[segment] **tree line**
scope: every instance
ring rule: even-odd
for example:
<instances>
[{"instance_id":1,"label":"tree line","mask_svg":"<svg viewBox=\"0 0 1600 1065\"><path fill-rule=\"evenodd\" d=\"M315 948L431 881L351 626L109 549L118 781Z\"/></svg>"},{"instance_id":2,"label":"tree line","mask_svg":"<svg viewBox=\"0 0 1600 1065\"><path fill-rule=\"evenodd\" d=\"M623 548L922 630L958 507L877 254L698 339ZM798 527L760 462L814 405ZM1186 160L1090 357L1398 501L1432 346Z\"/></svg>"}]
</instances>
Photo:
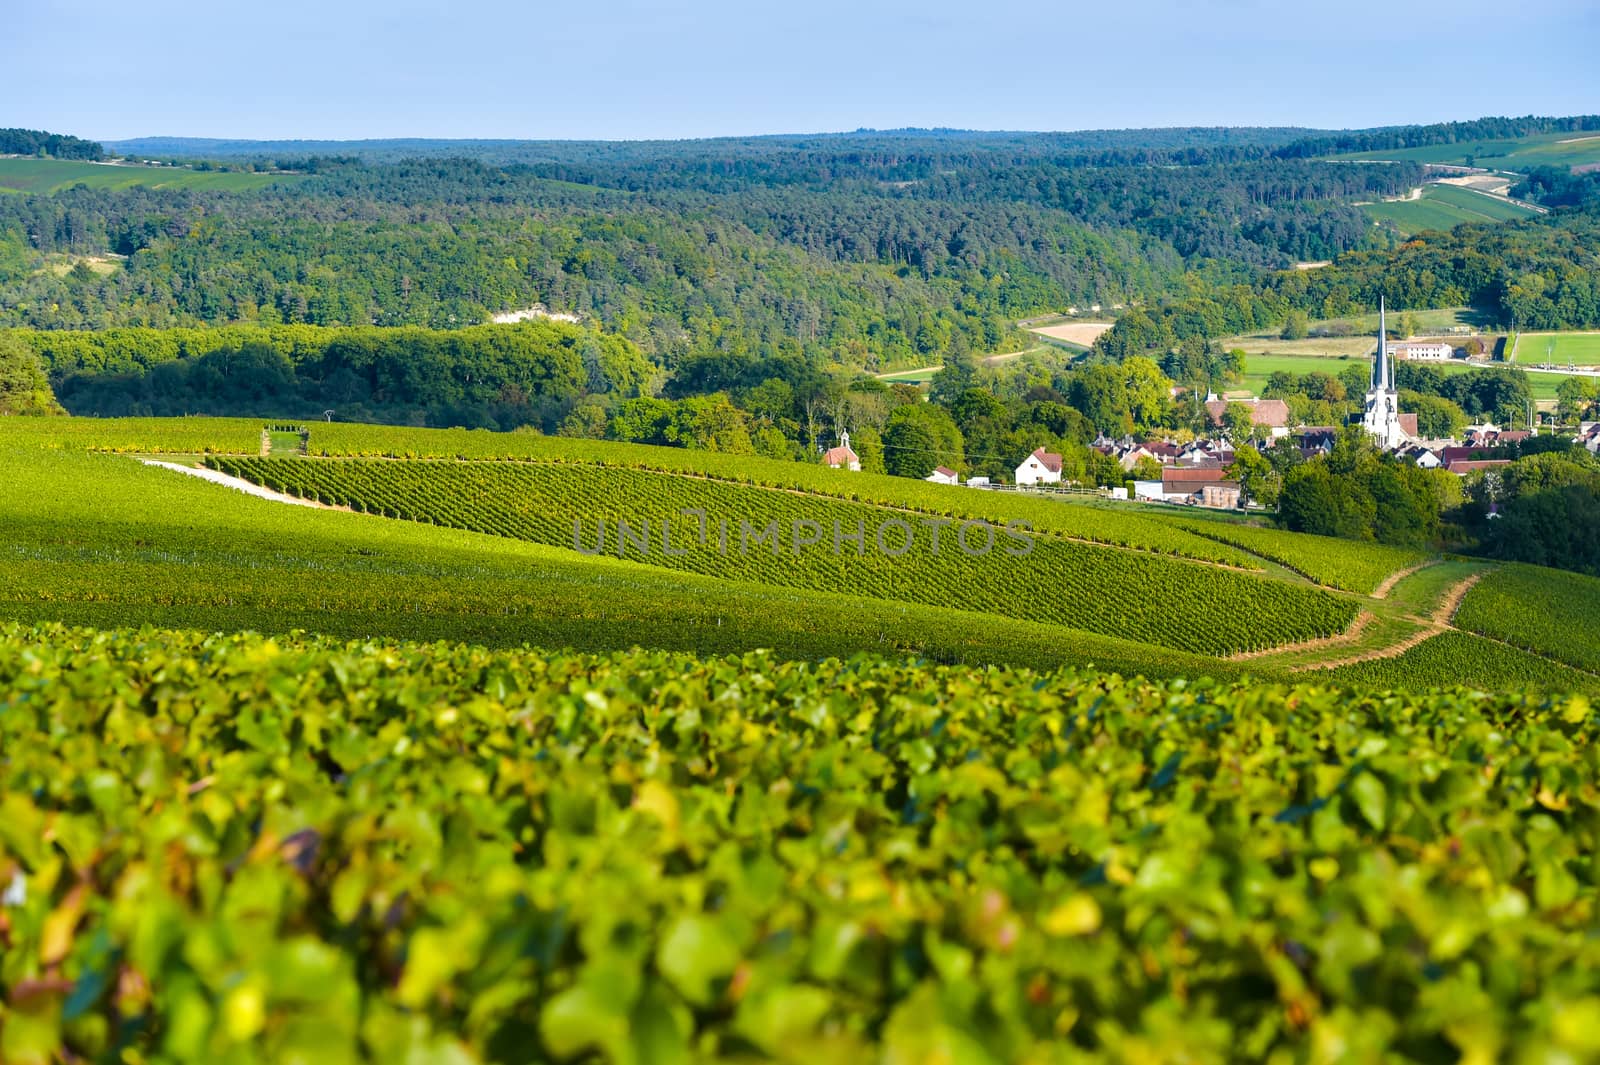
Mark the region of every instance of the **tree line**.
<instances>
[{"instance_id":1,"label":"tree line","mask_svg":"<svg viewBox=\"0 0 1600 1065\"><path fill-rule=\"evenodd\" d=\"M452 330L351 328L341 329L295 326L171 330L121 329L98 332L20 331L7 334L24 342L51 373L57 399L72 414L109 416L252 415L512 429L529 424L553 432L587 396L622 398L652 393L658 384L656 367L628 340L590 328L544 320Z\"/></svg>"},{"instance_id":2,"label":"tree line","mask_svg":"<svg viewBox=\"0 0 1600 1065\"><path fill-rule=\"evenodd\" d=\"M43 155L60 159L99 161L105 159L107 153L101 144L73 136L20 128L0 128L0 155Z\"/></svg>"},{"instance_id":3,"label":"tree line","mask_svg":"<svg viewBox=\"0 0 1600 1065\"><path fill-rule=\"evenodd\" d=\"M1549 133L1600 130L1600 115L1553 117L1531 115L1519 117L1487 117L1474 120L1383 128L1306 137L1278 150L1280 157L1314 157L1336 154L1414 148L1489 140L1509 140Z\"/></svg>"}]
</instances>

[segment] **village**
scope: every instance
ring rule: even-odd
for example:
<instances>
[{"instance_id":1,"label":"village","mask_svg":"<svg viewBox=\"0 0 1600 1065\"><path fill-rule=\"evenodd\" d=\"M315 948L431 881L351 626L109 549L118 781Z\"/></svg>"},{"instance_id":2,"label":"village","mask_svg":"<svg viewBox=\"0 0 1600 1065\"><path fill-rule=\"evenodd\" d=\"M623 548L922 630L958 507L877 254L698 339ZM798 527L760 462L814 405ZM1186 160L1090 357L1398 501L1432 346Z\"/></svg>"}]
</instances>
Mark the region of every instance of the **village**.
<instances>
[{"instance_id":1,"label":"village","mask_svg":"<svg viewBox=\"0 0 1600 1065\"><path fill-rule=\"evenodd\" d=\"M962 477L958 471L939 464L923 479L932 483L984 489L1103 494L1111 499L1234 510L1253 505L1235 474L1236 450L1232 439L1240 435L1237 414L1230 424L1230 408L1248 412L1247 438L1266 447L1294 447L1303 461L1332 452L1344 427L1333 425L1290 425L1291 409L1283 399L1226 400L1211 392L1204 403L1210 435L1185 441L1168 438L1100 435L1089 445L1093 450L1116 461L1130 477L1123 485L1093 489L1063 478L1063 456L1041 447L1020 459L1011 484L996 483L984 476ZM1463 478L1511 465L1516 449L1538 433L1537 427L1515 428L1484 422L1464 427L1459 437L1436 439L1421 437L1416 413L1401 412L1394 367L1399 360L1444 361L1456 356L1456 349L1448 342L1386 340L1374 349L1373 367L1360 424L1378 448L1421 469L1443 470ZM821 454L825 466L860 471L860 461L845 431L838 445ZM1571 441L1594 454L1600 454L1600 421L1584 421ZM1386 337L1386 315L1380 308L1379 336ZM1159 480L1147 475L1160 468Z\"/></svg>"}]
</instances>

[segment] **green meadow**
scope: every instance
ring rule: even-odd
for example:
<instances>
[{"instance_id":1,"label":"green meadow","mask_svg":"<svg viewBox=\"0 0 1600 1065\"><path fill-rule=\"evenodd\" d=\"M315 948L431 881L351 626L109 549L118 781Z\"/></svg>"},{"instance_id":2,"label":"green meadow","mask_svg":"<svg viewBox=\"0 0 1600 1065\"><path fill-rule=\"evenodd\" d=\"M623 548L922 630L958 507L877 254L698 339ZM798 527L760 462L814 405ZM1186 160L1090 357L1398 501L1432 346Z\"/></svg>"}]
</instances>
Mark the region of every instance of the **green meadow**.
<instances>
[{"instance_id":1,"label":"green meadow","mask_svg":"<svg viewBox=\"0 0 1600 1065\"><path fill-rule=\"evenodd\" d=\"M167 189L216 189L234 191L249 191L280 182L300 180L300 175L206 171L197 171L184 168L110 164L28 157L24 158L0 158L0 189L37 194L47 194L82 184L94 188L120 189L139 186Z\"/></svg>"},{"instance_id":2,"label":"green meadow","mask_svg":"<svg viewBox=\"0 0 1600 1065\"><path fill-rule=\"evenodd\" d=\"M1300 375L1317 372L1338 376L1347 366L1355 365L1370 367L1370 360L1364 356L1340 356L1301 354L1252 353L1247 355L1245 373L1240 387L1259 395L1272 373L1282 371ZM1553 401L1563 376L1553 373L1543 373L1529 370L1527 374L1531 394L1536 401ZM1460 361L1428 364L1445 373L1472 373L1481 371ZM1518 362L1527 364L1533 357L1524 345ZM1591 362L1600 363L1600 352L1591 356ZM1543 361L1542 346L1536 361ZM1600 341L1599 334L1592 339Z\"/></svg>"},{"instance_id":3,"label":"green meadow","mask_svg":"<svg viewBox=\"0 0 1600 1065\"><path fill-rule=\"evenodd\" d=\"M1468 189L1450 185L1428 185L1418 199L1365 205L1363 209L1372 219L1391 223L1403 234L1407 235L1425 230L1448 230L1464 223L1501 222L1533 217L1537 212L1523 206Z\"/></svg>"},{"instance_id":4,"label":"green meadow","mask_svg":"<svg viewBox=\"0 0 1600 1065\"><path fill-rule=\"evenodd\" d=\"M1520 364L1552 363L1558 365L1570 363L1578 365L1600 365L1600 332L1580 333L1526 333L1519 336L1514 353L1515 360Z\"/></svg>"}]
</instances>

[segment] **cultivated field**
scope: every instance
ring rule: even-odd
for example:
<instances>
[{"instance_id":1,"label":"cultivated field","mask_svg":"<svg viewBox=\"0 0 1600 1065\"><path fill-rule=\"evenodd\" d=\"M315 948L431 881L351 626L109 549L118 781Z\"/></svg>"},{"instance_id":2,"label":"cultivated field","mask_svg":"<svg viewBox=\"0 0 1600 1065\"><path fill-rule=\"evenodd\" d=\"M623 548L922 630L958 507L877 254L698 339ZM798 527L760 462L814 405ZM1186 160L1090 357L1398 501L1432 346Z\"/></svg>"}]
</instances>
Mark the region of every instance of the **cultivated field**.
<instances>
[{"instance_id":1,"label":"cultivated field","mask_svg":"<svg viewBox=\"0 0 1600 1065\"><path fill-rule=\"evenodd\" d=\"M1343 155L1337 158L1383 160L1402 160L1476 166L1491 169L1518 171L1537 166L1574 166L1600 162L1600 132L1561 132L1508 140L1488 140L1436 145L1406 149L1389 149Z\"/></svg>"},{"instance_id":2,"label":"cultivated field","mask_svg":"<svg viewBox=\"0 0 1600 1065\"><path fill-rule=\"evenodd\" d=\"M107 164L67 160L28 158L0 158L0 188L33 193L45 194L82 184L95 188L126 188L139 186L172 189L215 189L237 191L253 190L276 183L300 180L298 175L197 171L181 168Z\"/></svg>"},{"instance_id":3,"label":"cultivated field","mask_svg":"<svg viewBox=\"0 0 1600 1065\"><path fill-rule=\"evenodd\" d=\"M1523 366L1543 364L1587 366L1600 365L1600 332L1571 332L1567 333L1523 333L1518 336L1514 352L1515 361Z\"/></svg>"},{"instance_id":4,"label":"cultivated field","mask_svg":"<svg viewBox=\"0 0 1600 1065\"><path fill-rule=\"evenodd\" d=\"M1089 322L1071 321L1056 324L1033 327L1029 331L1046 338L1076 346L1087 350L1101 334L1110 329L1114 323L1110 322Z\"/></svg>"},{"instance_id":5,"label":"cultivated field","mask_svg":"<svg viewBox=\"0 0 1600 1065\"><path fill-rule=\"evenodd\" d=\"M1425 186L1420 198L1364 205L1363 209L1370 217L1394 225L1402 234L1407 235L1429 229L1446 230L1467 222L1498 222L1534 217L1537 212L1515 203L1493 197L1460 186L1431 184Z\"/></svg>"},{"instance_id":6,"label":"cultivated field","mask_svg":"<svg viewBox=\"0 0 1600 1065\"><path fill-rule=\"evenodd\" d=\"M1023 558L1010 552L1006 541L982 554L959 550L954 525L941 546L927 533L896 532L895 553L834 546L834 530L880 530L901 513L870 505L638 470L608 469L602 477L576 460L560 464L217 458L211 466L267 487L362 510L569 548L577 543L656 566L739 580L957 608L1126 637L1188 651L1223 654L1341 632L1353 616L1347 605L1324 595L1234 572L1107 547L1040 539ZM1231 599L1249 613L1236 624L1216 609ZM643 545L622 538L622 522L645 537ZM780 543L752 537L769 527L780 529ZM679 517L691 513L707 514L708 530ZM1033 596L1014 595L1018 582L1038 589ZM1151 598L1144 590L1158 584L1170 594ZM986 534L974 534L973 545L987 544ZM666 549L665 536L676 537L676 549ZM815 522L818 532L793 532Z\"/></svg>"}]
</instances>

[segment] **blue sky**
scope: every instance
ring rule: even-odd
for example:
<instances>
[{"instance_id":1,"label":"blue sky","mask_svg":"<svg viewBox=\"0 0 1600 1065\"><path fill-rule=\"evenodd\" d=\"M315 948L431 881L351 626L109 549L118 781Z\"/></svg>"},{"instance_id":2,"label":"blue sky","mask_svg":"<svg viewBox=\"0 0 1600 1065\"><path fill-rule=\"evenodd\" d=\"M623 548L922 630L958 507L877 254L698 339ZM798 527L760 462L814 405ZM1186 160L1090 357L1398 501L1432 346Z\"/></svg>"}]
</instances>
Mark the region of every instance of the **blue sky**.
<instances>
[{"instance_id":1,"label":"blue sky","mask_svg":"<svg viewBox=\"0 0 1600 1065\"><path fill-rule=\"evenodd\" d=\"M11 0L0 42L7 91L0 101L0 123L111 139L147 135L289 138L435 137L646 138L928 126L1055 130L1174 125L1301 125L1339 128L1508 115L1600 112L1600 4L1585 0L1507 6L1502 0L1354 0L1296 5L1266 0L1125 0L1090 5L1029 0L790 0L602 0L557 4L541 0L281 0L247 3L237 0Z\"/></svg>"}]
</instances>

